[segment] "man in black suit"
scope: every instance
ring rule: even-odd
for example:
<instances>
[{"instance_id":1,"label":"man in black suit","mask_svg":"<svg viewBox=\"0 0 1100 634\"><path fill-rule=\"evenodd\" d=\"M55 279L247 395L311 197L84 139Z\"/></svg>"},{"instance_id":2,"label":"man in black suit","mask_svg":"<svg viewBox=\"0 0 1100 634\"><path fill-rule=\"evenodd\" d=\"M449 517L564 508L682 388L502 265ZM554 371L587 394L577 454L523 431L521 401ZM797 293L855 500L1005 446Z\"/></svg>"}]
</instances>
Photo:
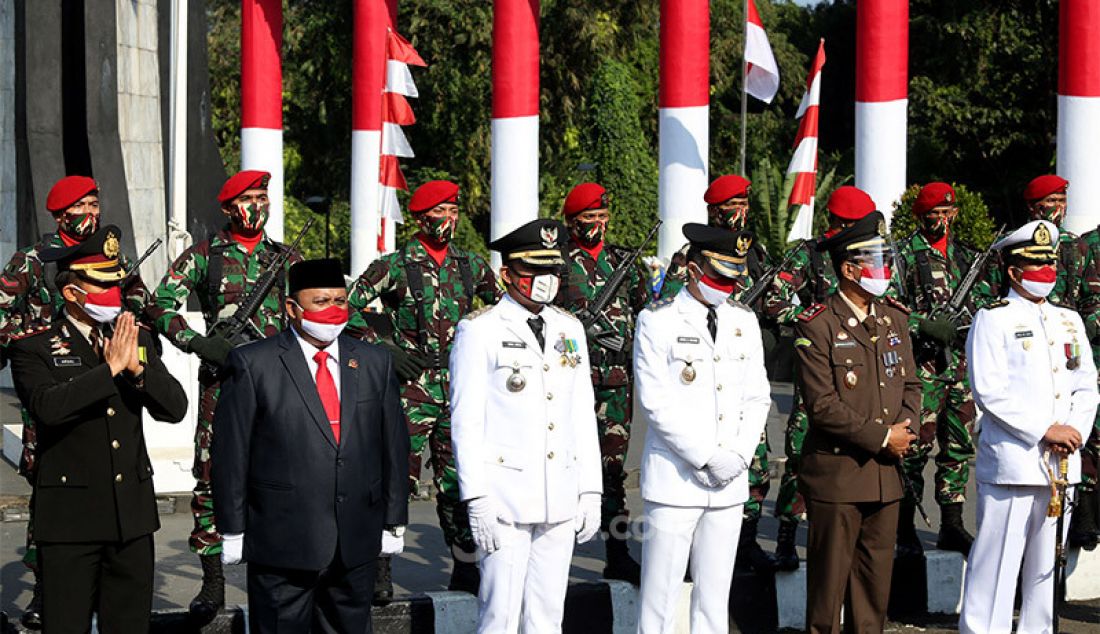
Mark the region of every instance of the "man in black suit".
<instances>
[{"instance_id":1,"label":"man in black suit","mask_svg":"<svg viewBox=\"0 0 1100 634\"><path fill-rule=\"evenodd\" d=\"M216 409L214 423L217 430L212 449L215 510L224 539L223 560L227 565L247 560L250 629L254 632L371 632L370 611L377 555L400 553L407 516L407 461L409 441L391 357L384 349L340 334L348 319L347 294L341 265L336 259L301 261L289 269L286 309L291 327L274 337L235 349L228 358L231 371Z\"/></svg>"},{"instance_id":2,"label":"man in black suit","mask_svg":"<svg viewBox=\"0 0 1100 634\"><path fill-rule=\"evenodd\" d=\"M142 430L142 408L156 420L177 423L187 414L186 393L158 359L151 335L139 329L132 313L122 313L119 283L127 276L118 259L121 231L108 225L82 243L42 251L42 259L59 263L55 284L65 302L64 311L47 331L14 342L9 348L16 390L35 422L38 433L35 514L43 588L43 626L48 633L88 632L93 612L98 613L98 630L105 633L148 632L153 587L153 533L159 528L150 463Z\"/></svg>"}]
</instances>

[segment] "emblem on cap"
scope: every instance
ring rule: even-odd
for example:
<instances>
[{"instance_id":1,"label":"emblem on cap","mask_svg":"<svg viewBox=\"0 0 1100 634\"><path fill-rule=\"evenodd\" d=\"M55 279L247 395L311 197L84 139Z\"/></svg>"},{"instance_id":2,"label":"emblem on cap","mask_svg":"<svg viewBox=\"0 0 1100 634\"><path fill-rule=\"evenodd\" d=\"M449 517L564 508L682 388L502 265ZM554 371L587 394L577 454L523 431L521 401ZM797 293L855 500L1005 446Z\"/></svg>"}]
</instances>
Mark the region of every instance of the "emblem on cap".
<instances>
[{"instance_id":1,"label":"emblem on cap","mask_svg":"<svg viewBox=\"0 0 1100 634\"><path fill-rule=\"evenodd\" d=\"M751 238L747 236L740 236L737 240L736 248L739 255L743 255L747 253L751 245Z\"/></svg>"},{"instance_id":2,"label":"emblem on cap","mask_svg":"<svg viewBox=\"0 0 1100 634\"><path fill-rule=\"evenodd\" d=\"M876 230L878 235L883 237L887 235L886 229L886 225L884 219L880 219L877 224Z\"/></svg>"},{"instance_id":3,"label":"emblem on cap","mask_svg":"<svg viewBox=\"0 0 1100 634\"><path fill-rule=\"evenodd\" d=\"M543 246L548 249L557 248L558 235L558 231L557 227L551 226L545 226L540 230L540 234Z\"/></svg>"},{"instance_id":4,"label":"emblem on cap","mask_svg":"<svg viewBox=\"0 0 1100 634\"><path fill-rule=\"evenodd\" d=\"M954 197L952 193L950 192L946 192L944 196L944 200L948 203L952 203Z\"/></svg>"},{"instance_id":5,"label":"emblem on cap","mask_svg":"<svg viewBox=\"0 0 1100 634\"><path fill-rule=\"evenodd\" d=\"M103 244L103 254L108 258L115 258L119 255L120 247L118 236L113 232L109 231Z\"/></svg>"},{"instance_id":6,"label":"emblem on cap","mask_svg":"<svg viewBox=\"0 0 1100 634\"><path fill-rule=\"evenodd\" d=\"M1033 235L1033 239L1036 245L1041 246L1049 246L1051 243L1051 235L1049 231L1043 223L1040 223L1037 227Z\"/></svg>"}]
</instances>

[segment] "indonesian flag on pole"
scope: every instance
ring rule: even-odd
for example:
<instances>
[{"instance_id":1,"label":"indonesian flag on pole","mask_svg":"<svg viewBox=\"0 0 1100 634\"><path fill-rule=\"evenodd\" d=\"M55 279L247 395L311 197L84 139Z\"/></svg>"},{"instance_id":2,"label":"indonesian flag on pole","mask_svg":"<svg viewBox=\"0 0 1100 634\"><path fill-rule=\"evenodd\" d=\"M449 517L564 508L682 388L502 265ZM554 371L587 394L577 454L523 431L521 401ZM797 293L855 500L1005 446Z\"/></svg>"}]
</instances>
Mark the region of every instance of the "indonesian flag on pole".
<instances>
[{"instance_id":1,"label":"indonesian flag on pole","mask_svg":"<svg viewBox=\"0 0 1100 634\"><path fill-rule=\"evenodd\" d=\"M777 64L763 25L753 0L747 0L745 43L746 84L745 89L748 94L767 103L771 102L778 90L780 80Z\"/></svg>"},{"instance_id":2,"label":"indonesian flag on pole","mask_svg":"<svg viewBox=\"0 0 1100 634\"><path fill-rule=\"evenodd\" d=\"M427 66L423 60L409 42L390 28L387 35L386 56L386 80L382 108L382 148L380 166L380 216L382 220L382 231L379 236L380 250L384 250L383 244L387 222L402 223L403 219L397 195L398 190L409 190L399 164L398 158L411 158L415 155L401 127L415 123L415 117L406 97L418 97L418 92L408 66Z\"/></svg>"},{"instance_id":3,"label":"indonesian flag on pole","mask_svg":"<svg viewBox=\"0 0 1100 634\"><path fill-rule=\"evenodd\" d=\"M787 210L797 210L797 215L787 238L788 242L811 238L816 185L820 91L821 85L821 71L825 62L824 39L822 39L812 64L807 83L807 88L796 116L801 120L795 142L795 151L787 171L788 180L793 179Z\"/></svg>"}]
</instances>

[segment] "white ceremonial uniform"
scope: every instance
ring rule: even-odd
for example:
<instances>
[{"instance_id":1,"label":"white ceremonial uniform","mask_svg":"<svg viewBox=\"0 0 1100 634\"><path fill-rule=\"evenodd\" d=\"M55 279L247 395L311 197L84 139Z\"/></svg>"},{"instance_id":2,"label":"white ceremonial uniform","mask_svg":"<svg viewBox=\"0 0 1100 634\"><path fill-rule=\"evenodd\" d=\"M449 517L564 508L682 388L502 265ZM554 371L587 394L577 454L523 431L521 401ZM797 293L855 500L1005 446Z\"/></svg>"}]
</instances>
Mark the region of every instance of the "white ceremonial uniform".
<instances>
[{"instance_id":1,"label":"white ceremonial uniform","mask_svg":"<svg viewBox=\"0 0 1100 634\"><path fill-rule=\"evenodd\" d=\"M644 310L638 317L634 346L635 410L648 424L641 466L641 486L648 525L643 545L639 632L643 634L672 633L675 624L676 604L690 553L694 587L691 600L691 631L695 634L728 631L728 601L744 504L748 497L748 467L763 430L770 406L770 389L765 370L760 330L753 311L727 303L717 307L717 341L712 340L707 327L707 308L684 288L671 300L664 300ZM720 451L733 451L743 464L742 472L724 486L704 487L694 476Z\"/></svg>"},{"instance_id":2,"label":"white ceremonial uniform","mask_svg":"<svg viewBox=\"0 0 1100 634\"><path fill-rule=\"evenodd\" d=\"M488 554L479 549L481 575L479 632L517 632L521 622L526 633L560 632L580 495L602 493L601 461L585 333L579 320L559 309L548 305L538 314L544 318L545 349L540 348L527 320L535 316L506 294L496 305L465 318L458 324L451 360L452 443L462 500L489 497L505 515L501 549ZM524 384L520 390L509 389L509 379L518 374Z\"/></svg>"},{"instance_id":3,"label":"white ceremonial uniform","mask_svg":"<svg viewBox=\"0 0 1100 634\"><path fill-rule=\"evenodd\" d=\"M962 633L1006 633L1011 631L1017 578L1020 574L1022 601L1017 632L1032 634L1051 631L1053 614L1053 574L1057 519L1045 516L1051 495L1049 467L1057 474L1057 457L1045 458L1044 434L1053 423L1071 425L1087 438L1092 426L1098 401L1097 374L1083 322L1076 312L1044 302L1035 304L1011 290L1005 301L977 313L966 342L970 381L974 398L982 413L976 468L978 487L978 532L969 556L959 628ZM1080 451L1069 457L1069 483L1080 482Z\"/></svg>"}]
</instances>

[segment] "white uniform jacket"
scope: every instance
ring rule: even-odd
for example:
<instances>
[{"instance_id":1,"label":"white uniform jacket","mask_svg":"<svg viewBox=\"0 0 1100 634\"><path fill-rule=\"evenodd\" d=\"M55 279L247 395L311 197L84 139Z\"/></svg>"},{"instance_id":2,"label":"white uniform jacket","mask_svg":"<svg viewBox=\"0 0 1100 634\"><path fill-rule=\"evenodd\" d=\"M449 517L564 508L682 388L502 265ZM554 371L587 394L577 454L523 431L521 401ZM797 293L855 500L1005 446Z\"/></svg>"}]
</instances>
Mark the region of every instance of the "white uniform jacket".
<instances>
[{"instance_id":1,"label":"white uniform jacket","mask_svg":"<svg viewBox=\"0 0 1100 634\"><path fill-rule=\"evenodd\" d=\"M580 493L602 493L601 460L585 333L579 320L552 305L542 309L546 350L541 350L527 320L535 316L506 295L495 305L460 320L450 358L452 443L462 500L488 496L499 504L510 521L527 524L560 522L575 519ZM507 385L514 374L513 389L522 381L522 389L511 391Z\"/></svg>"},{"instance_id":2,"label":"white uniform jacket","mask_svg":"<svg viewBox=\"0 0 1100 634\"><path fill-rule=\"evenodd\" d=\"M1096 370L1083 322L1076 312L1045 302L1038 304L1020 297L1013 289L1006 299L976 314L967 341L968 372L974 400L982 411L976 471L979 482L1003 485L1049 485L1050 481L1042 455L1046 448L1042 439L1048 428L1056 422L1073 426L1086 440L1091 430L1098 401ZM1080 481L1080 451L1070 455L1068 480L1073 484Z\"/></svg>"},{"instance_id":3,"label":"white uniform jacket","mask_svg":"<svg viewBox=\"0 0 1100 634\"><path fill-rule=\"evenodd\" d=\"M692 472L703 467L717 450L730 449L749 465L764 429L770 406L770 388L765 371L761 335L755 314L744 306L727 304L717 307L717 342L712 341L707 328L707 309L684 289L670 300L661 300L640 313L637 323L634 352L635 384L635 411L643 417L648 427L642 460L641 481L643 499L665 505L691 507L724 507L744 503L748 498L748 470L722 488L706 488L696 481Z\"/></svg>"}]
</instances>

